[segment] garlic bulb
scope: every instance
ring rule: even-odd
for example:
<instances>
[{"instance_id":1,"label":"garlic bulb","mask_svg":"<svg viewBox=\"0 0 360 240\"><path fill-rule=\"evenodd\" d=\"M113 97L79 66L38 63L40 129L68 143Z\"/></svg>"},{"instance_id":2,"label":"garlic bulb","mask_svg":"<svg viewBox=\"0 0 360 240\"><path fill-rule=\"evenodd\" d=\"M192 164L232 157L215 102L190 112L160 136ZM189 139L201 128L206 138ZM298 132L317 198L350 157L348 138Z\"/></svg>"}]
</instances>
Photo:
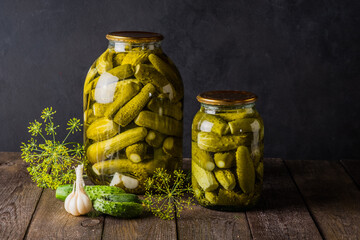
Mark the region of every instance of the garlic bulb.
<instances>
[{"instance_id":1,"label":"garlic bulb","mask_svg":"<svg viewBox=\"0 0 360 240\"><path fill-rule=\"evenodd\" d=\"M74 182L73 192L69 194L65 200L64 206L66 211L71 214L75 216L83 215L91 211L92 209L92 203L85 191L84 189L83 170L83 165L81 164L75 169L76 173L76 182Z\"/></svg>"}]
</instances>

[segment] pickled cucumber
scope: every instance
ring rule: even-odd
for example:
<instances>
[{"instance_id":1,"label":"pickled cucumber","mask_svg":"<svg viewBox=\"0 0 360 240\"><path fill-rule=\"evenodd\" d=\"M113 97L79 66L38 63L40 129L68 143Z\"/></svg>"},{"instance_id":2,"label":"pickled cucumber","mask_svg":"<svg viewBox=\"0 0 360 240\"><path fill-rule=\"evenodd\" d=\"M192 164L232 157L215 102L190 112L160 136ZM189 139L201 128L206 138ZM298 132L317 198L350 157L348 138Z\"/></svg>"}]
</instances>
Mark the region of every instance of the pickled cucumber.
<instances>
[{"instance_id":1,"label":"pickled cucumber","mask_svg":"<svg viewBox=\"0 0 360 240\"><path fill-rule=\"evenodd\" d=\"M151 83L159 89L161 89L165 86L169 84L169 82L165 77L165 76L158 72L152 65L146 64L138 64L135 69L135 73L134 76L140 81L144 84Z\"/></svg>"},{"instance_id":2,"label":"pickled cucumber","mask_svg":"<svg viewBox=\"0 0 360 240\"><path fill-rule=\"evenodd\" d=\"M208 171L210 171L214 170L215 166L214 161L209 153L199 148L198 148L197 144L193 142L192 145L192 161L193 161L199 165L200 167Z\"/></svg>"},{"instance_id":3,"label":"pickled cucumber","mask_svg":"<svg viewBox=\"0 0 360 240\"><path fill-rule=\"evenodd\" d=\"M212 132L217 134L221 136L224 135L226 135L229 131L230 129L228 123L219 117L218 117L214 115L207 114L203 114L201 120L198 124L198 130L205 132Z\"/></svg>"},{"instance_id":4,"label":"pickled cucumber","mask_svg":"<svg viewBox=\"0 0 360 240\"><path fill-rule=\"evenodd\" d=\"M90 84L90 83L94 78L97 74L98 73L96 68L95 67L91 67L93 68L90 68L87 74L85 81L84 87L86 88L86 86Z\"/></svg>"},{"instance_id":5,"label":"pickled cucumber","mask_svg":"<svg viewBox=\"0 0 360 240\"><path fill-rule=\"evenodd\" d=\"M213 173L202 168L193 161L192 162L192 173L200 187L205 191L212 191L216 190L219 186L218 182L217 182Z\"/></svg>"},{"instance_id":6,"label":"pickled cucumber","mask_svg":"<svg viewBox=\"0 0 360 240\"><path fill-rule=\"evenodd\" d=\"M163 116L161 116L155 113L148 111L141 111L137 117L134 121L138 126L141 126L146 127L167 135L176 136L182 136L182 122L169 117Z\"/></svg>"},{"instance_id":7,"label":"pickled cucumber","mask_svg":"<svg viewBox=\"0 0 360 240\"><path fill-rule=\"evenodd\" d=\"M229 170L222 170L218 169L213 171L217 180L221 185L224 189L229 190L231 190L235 188L236 184L236 180L234 174Z\"/></svg>"},{"instance_id":8,"label":"pickled cucumber","mask_svg":"<svg viewBox=\"0 0 360 240\"><path fill-rule=\"evenodd\" d=\"M164 168L166 165L166 159L159 158L157 159L153 159L137 163L134 163L127 159L116 159L99 162L94 164L92 168L95 174L100 175L111 175L117 173L115 172L122 173L137 173L144 178L148 177L148 175L152 174L156 168Z\"/></svg>"},{"instance_id":9,"label":"pickled cucumber","mask_svg":"<svg viewBox=\"0 0 360 240\"><path fill-rule=\"evenodd\" d=\"M126 84L122 84L118 94L114 93L119 96L114 97L115 99L113 102L108 105L103 115L109 118L113 116L118 110L132 98L140 91L140 85L135 83L136 82L129 82Z\"/></svg>"},{"instance_id":10,"label":"pickled cucumber","mask_svg":"<svg viewBox=\"0 0 360 240\"><path fill-rule=\"evenodd\" d=\"M260 146L256 145L258 146L252 147L251 156L251 157L253 160L255 170L257 168L259 164L262 159L263 153L263 144L261 149Z\"/></svg>"},{"instance_id":11,"label":"pickled cucumber","mask_svg":"<svg viewBox=\"0 0 360 240\"><path fill-rule=\"evenodd\" d=\"M126 53L122 52L118 52L120 53L116 53L113 58L113 62L114 64L112 65L117 66L121 65L123 60L126 55Z\"/></svg>"},{"instance_id":12,"label":"pickled cucumber","mask_svg":"<svg viewBox=\"0 0 360 240\"><path fill-rule=\"evenodd\" d=\"M254 199L248 195L244 193L241 193L229 190L221 189L220 188L218 195L218 204L220 205L224 205L247 206L251 203Z\"/></svg>"},{"instance_id":13,"label":"pickled cucumber","mask_svg":"<svg viewBox=\"0 0 360 240\"><path fill-rule=\"evenodd\" d=\"M167 154L174 157L181 157L182 155L182 139L174 137L168 137L164 140L163 145L163 151Z\"/></svg>"},{"instance_id":14,"label":"pickled cucumber","mask_svg":"<svg viewBox=\"0 0 360 240\"><path fill-rule=\"evenodd\" d=\"M233 166L234 164L235 157L235 153L231 152L225 152L221 153L215 153L214 155L214 159L215 163L218 168L229 168Z\"/></svg>"},{"instance_id":15,"label":"pickled cucumber","mask_svg":"<svg viewBox=\"0 0 360 240\"><path fill-rule=\"evenodd\" d=\"M204 195L206 199L207 200L212 204L217 204L218 200L218 196L217 196L216 192L210 192L206 191Z\"/></svg>"},{"instance_id":16,"label":"pickled cucumber","mask_svg":"<svg viewBox=\"0 0 360 240\"><path fill-rule=\"evenodd\" d=\"M233 121L229 122L229 126L232 134L238 134L250 132L257 132L259 131L261 126L258 120L253 118L246 118L244 119L240 119Z\"/></svg>"},{"instance_id":17,"label":"pickled cucumber","mask_svg":"<svg viewBox=\"0 0 360 240\"><path fill-rule=\"evenodd\" d=\"M99 74L102 74L107 71L113 68L112 58L114 53L114 52L108 49L98 58L98 59L96 63L96 68Z\"/></svg>"},{"instance_id":18,"label":"pickled cucumber","mask_svg":"<svg viewBox=\"0 0 360 240\"><path fill-rule=\"evenodd\" d=\"M148 57L149 60L155 68L158 71L166 77L166 78L171 84L173 86L175 91L173 101L177 102L183 98L184 93L183 84L180 77L174 69L160 58L154 54L150 54Z\"/></svg>"},{"instance_id":19,"label":"pickled cucumber","mask_svg":"<svg viewBox=\"0 0 360 240\"><path fill-rule=\"evenodd\" d=\"M181 106L177 104L173 104L169 101L166 100L168 99L154 98L150 100L147 106L150 110L160 115L164 115L172 117L176 119L177 120L181 120L183 116Z\"/></svg>"},{"instance_id":20,"label":"pickled cucumber","mask_svg":"<svg viewBox=\"0 0 360 240\"><path fill-rule=\"evenodd\" d=\"M249 151L248 151L247 147L243 146L239 146L237 149L236 154L236 171L240 188L242 189L244 193L251 193L254 191L255 179L255 172L253 162L250 157Z\"/></svg>"},{"instance_id":21,"label":"pickled cucumber","mask_svg":"<svg viewBox=\"0 0 360 240\"><path fill-rule=\"evenodd\" d=\"M85 109L84 116L84 121L85 125L88 125L92 123L96 120L96 118L93 113L93 110L91 109L87 109L86 111Z\"/></svg>"},{"instance_id":22,"label":"pickled cucumber","mask_svg":"<svg viewBox=\"0 0 360 240\"><path fill-rule=\"evenodd\" d=\"M108 139L104 141L94 143L88 147L86 155L90 163L95 163L104 160L112 154L120 150L137 142L142 141L146 137L147 133L146 128L140 127L131 129L119 134L112 138Z\"/></svg>"},{"instance_id":23,"label":"pickled cucumber","mask_svg":"<svg viewBox=\"0 0 360 240\"><path fill-rule=\"evenodd\" d=\"M157 148L161 147L164 139L165 139L166 135L163 134L153 130L149 130L147 135L145 139L146 142L151 146L155 148Z\"/></svg>"},{"instance_id":24,"label":"pickled cucumber","mask_svg":"<svg viewBox=\"0 0 360 240\"><path fill-rule=\"evenodd\" d=\"M219 116L226 121L229 122L240 119L247 118L253 118L258 117L258 115L257 111L252 108L245 108L243 109L239 109L235 111L219 113L217 115Z\"/></svg>"},{"instance_id":25,"label":"pickled cucumber","mask_svg":"<svg viewBox=\"0 0 360 240\"><path fill-rule=\"evenodd\" d=\"M130 51L132 52L128 52L123 59L122 64L122 65L127 64L131 64L129 65L135 66L142 63L146 62L150 53L147 51Z\"/></svg>"},{"instance_id":26,"label":"pickled cucumber","mask_svg":"<svg viewBox=\"0 0 360 240\"><path fill-rule=\"evenodd\" d=\"M239 145L243 145L251 143L251 139L245 135L230 135L222 136L222 137L217 134L205 132L200 132L199 131L197 141L198 139L198 144L199 148L204 149L202 150L213 152L228 151L236 149Z\"/></svg>"},{"instance_id":27,"label":"pickled cucumber","mask_svg":"<svg viewBox=\"0 0 360 240\"><path fill-rule=\"evenodd\" d=\"M139 142L141 143L136 143L127 147L126 150L126 155L128 159L135 163L138 163L144 160L145 155L147 150L147 144L143 142Z\"/></svg>"},{"instance_id":28,"label":"pickled cucumber","mask_svg":"<svg viewBox=\"0 0 360 240\"><path fill-rule=\"evenodd\" d=\"M93 113L95 117L103 117L106 109L109 105L109 104L94 103L92 107Z\"/></svg>"},{"instance_id":29,"label":"pickled cucumber","mask_svg":"<svg viewBox=\"0 0 360 240\"><path fill-rule=\"evenodd\" d=\"M113 137L118 133L119 127L118 125L111 120L110 120L106 118L101 118L96 120L89 126L89 127L86 132L86 136L90 139L97 141L102 141Z\"/></svg>"},{"instance_id":30,"label":"pickled cucumber","mask_svg":"<svg viewBox=\"0 0 360 240\"><path fill-rule=\"evenodd\" d=\"M138 94L122 107L115 116L114 119L115 122L122 126L125 126L131 122L140 112L145 106L155 92L155 88L151 83L147 83L142 89L139 94Z\"/></svg>"},{"instance_id":31,"label":"pickled cucumber","mask_svg":"<svg viewBox=\"0 0 360 240\"><path fill-rule=\"evenodd\" d=\"M120 81L121 80L131 77L134 73L132 68L130 64L126 64L114 68L108 71L108 73L112 74L112 75L117 77Z\"/></svg>"}]
</instances>

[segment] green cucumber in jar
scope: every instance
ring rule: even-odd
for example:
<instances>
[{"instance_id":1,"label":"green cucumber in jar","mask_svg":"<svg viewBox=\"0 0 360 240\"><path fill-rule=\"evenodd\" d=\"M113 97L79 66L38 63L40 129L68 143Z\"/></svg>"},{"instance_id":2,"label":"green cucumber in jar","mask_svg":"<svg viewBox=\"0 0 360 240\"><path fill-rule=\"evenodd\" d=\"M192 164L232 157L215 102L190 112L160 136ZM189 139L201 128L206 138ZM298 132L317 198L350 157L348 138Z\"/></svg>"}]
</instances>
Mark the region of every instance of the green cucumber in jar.
<instances>
[{"instance_id":1,"label":"green cucumber in jar","mask_svg":"<svg viewBox=\"0 0 360 240\"><path fill-rule=\"evenodd\" d=\"M114 121L123 127L130 123L134 118L138 116L141 111L146 105L152 96L155 92L155 87L150 83L149 83L144 86L140 92L122 107L114 117Z\"/></svg>"},{"instance_id":2,"label":"green cucumber in jar","mask_svg":"<svg viewBox=\"0 0 360 240\"><path fill-rule=\"evenodd\" d=\"M228 151L236 149L239 145L247 145L251 143L251 138L246 135L232 135L220 136L217 134L205 132L199 132L198 135L197 141L199 148L204 150L206 151L215 152L219 152Z\"/></svg>"},{"instance_id":3,"label":"green cucumber in jar","mask_svg":"<svg viewBox=\"0 0 360 240\"><path fill-rule=\"evenodd\" d=\"M221 118L214 115L208 114L203 114L201 118L201 120L198 124L198 130L202 131L203 132L212 132L217 134L221 136L224 135L228 134L230 130L228 123Z\"/></svg>"},{"instance_id":4,"label":"green cucumber in jar","mask_svg":"<svg viewBox=\"0 0 360 240\"><path fill-rule=\"evenodd\" d=\"M122 84L120 90L119 88L120 93L115 96L114 97L114 101L108 105L103 115L109 118L110 118L124 105L140 91L141 87L140 85L134 82L127 82L126 84Z\"/></svg>"},{"instance_id":5,"label":"green cucumber in jar","mask_svg":"<svg viewBox=\"0 0 360 240\"><path fill-rule=\"evenodd\" d=\"M236 173L238 178L238 182L240 187L244 193L250 193L254 192L255 180L255 171L253 162L251 158L247 147L243 146L239 146L237 149L236 154Z\"/></svg>"},{"instance_id":6,"label":"green cucumber in jar","mask_svg":"<svg viewBox=\"0 0 360 240\"><path fill-rule=\"evenodd\" d=\"M239 119L234 121L229 122L229 126L232 134L238 134L252 132L257 132L260 130L261 126L260 122L256 119L252 118L247 118L243 119Z\"/></svg>"},{"instance_id":7,"label":"green cucumber in jar","mask_svg":"<svg viewBox=\"0 0 360 240\"><path fill-rule=\"evenodd\" d=\"M211 156L208 152L198 148L197 144L193 142L192 145L192 161L196 162L200 167L208 171L210 171L214 170L215 166L214 161Z\"/></svg>"},{"instance_id":8,"label":"green cucumber in jar","mask_svg":"<svg viewBox=\"0 0 360 240\"><path fill-rule=\"evenodd\" d=\"M130 129L115 136L115 137L99 142L94 143L88 147L87 152L86 150L86 155L90 163L96 163L105 160L106 158L114 153L119 151L126 147L143 140L147 136L147 132L146 128L140 127Z\"/></svg>"},{"instance_id":9,"label":"green cucumber in jar","mask_svg":"<svg viewBox=\"0 0 360 240\"><path fill-rule=\"evenodd\" d=\"M164 140L166 136L166 135L163 134L153 130L149 130L147 135L145 139L146 142L151 146L155 148L157 148L161 147Z\"/></svg>"},{"instance_id":10,"label":"green cucumber in jar","mask_svg":"<svg viewBox=\"0 0 360 240\"><path fill-rule=\"evenodd\" d=\"M138 142L140 143L136 143L127 147L125 152L128 159L135 163L138 163L144 160L147 150L148 145L147 144L143 142Z\"/></svg>"},{"instance_id":11,"label":"green cucumber in jar","mask_svg":"<svg viewBox=\"0 0 360 240\"><path fill-rule=\"evenodd\" d=\"M172 117L176 119L177 120L181 120L183 117L183 112L181 106L182 105L171 103L168 99L160 98L154 98L150 100L147 106L150 110L160 115L164 115Z\"/></svg>"},{"instance_id":12,"label":"green cucumber in jar","mask_svg":"<svg viewBox=\"0 0 360 240\"><path fill-rule=\"evenodd\" d=\"M177 136L182 136L182 122L166 116L161 116L157 114L150 111L141 111L134 121L138 126L141 126L155 130L166 135Z\"/></svg>"},{"instance_id":13,"label":"green cucumber in jar","mask_svg":"<svg viewBox=\"0 0 360 240\"><path fill-rule=\"evenodd\" d=\"M218 168L231 168L234 164L235 157L235 153L233 152L219 152L214 154L214 159L215 163Z\"/></svg>"}]
</instances>

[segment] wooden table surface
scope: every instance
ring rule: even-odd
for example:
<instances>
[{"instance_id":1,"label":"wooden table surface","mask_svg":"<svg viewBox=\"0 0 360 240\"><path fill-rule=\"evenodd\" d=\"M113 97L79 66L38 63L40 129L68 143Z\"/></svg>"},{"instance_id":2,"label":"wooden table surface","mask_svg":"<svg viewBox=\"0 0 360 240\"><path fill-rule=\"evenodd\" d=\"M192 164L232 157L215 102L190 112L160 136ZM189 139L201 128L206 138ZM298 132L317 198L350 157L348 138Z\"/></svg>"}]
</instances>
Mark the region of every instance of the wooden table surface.
<instances>
[{"instance_id":1,"label":"wooden table surface","mask_svg":"<svg viewBox=\"0 0 360 240\"><path fill-rule=\"evenodd\" d=\"M0 239L147 239L151 240L160 239L273 239L360 239L360 161L352 160L329 161L325 160L297 160L265 159L265 168L263 198L256 209L245 212L223 212L211 210L198 206L190 210L183 211L181 217L174 220L162 220L149 214L141 218L131 220L117 219L109 216L93 218L85 217L73 217L64 210L63 203L55 198L55 192L51 190L38 188L31 180L26 170L26 166L20 157L20 153L1 152L0 157L0 232Z\"/></svg>"}]
</instances>

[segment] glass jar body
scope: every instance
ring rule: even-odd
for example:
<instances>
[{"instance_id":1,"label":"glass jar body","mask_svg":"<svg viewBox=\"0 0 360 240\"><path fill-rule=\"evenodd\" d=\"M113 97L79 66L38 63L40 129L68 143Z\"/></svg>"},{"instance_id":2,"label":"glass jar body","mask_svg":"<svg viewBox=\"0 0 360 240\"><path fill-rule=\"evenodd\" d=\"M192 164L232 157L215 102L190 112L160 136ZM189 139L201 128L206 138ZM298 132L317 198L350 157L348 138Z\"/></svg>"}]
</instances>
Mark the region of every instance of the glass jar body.
<instances>
[{"instance_id":1,"label":"glass jar body","mask_svg":"<svg viewBox=\"0 0 360 240\"><path fill-rule=\"evenodd\" d=\"M109 45L105 52L93 63L86 77L84 87L84 141L87 165L87 173L90 179L96 184L118 186L129 192L139 194L144 193L144 181L151 176L156 168L163 168L169 171L180 168L182 163L183 93L183 84L179 73L176 67L168 57L163 53L159 42L141 42L109 41Z\"/></svg>"},{"instance_id":2,"label":"glass jar body","mask_svg":"<svg viewBox=\"0 0 360 240\"><path fill-rule=\"evenodd\" d=\"M255 108L255 103L249 103L238 106L218 106L202 104L201 108L194 118L192 126L192 183L195 196L197 200L202 206L218 210L233 211L245 210L255 205L261 195L263 179L263 150L264 128L263 121Z\"/></svg>"}]
</instances>

